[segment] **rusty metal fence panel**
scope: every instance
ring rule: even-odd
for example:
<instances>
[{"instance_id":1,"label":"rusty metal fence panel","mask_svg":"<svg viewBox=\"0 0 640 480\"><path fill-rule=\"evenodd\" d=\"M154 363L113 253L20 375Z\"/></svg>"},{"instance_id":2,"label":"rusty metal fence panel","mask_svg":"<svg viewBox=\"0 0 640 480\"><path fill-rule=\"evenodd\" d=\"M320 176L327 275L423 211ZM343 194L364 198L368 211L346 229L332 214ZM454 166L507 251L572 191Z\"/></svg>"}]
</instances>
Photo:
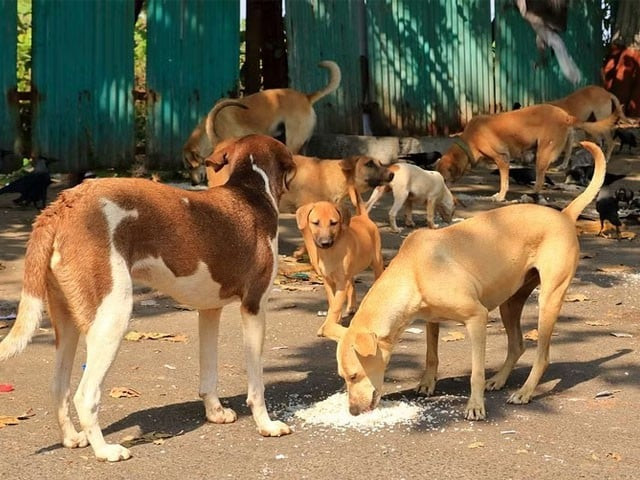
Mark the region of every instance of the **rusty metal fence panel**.
<instances>
[{"instance_id":1,"label":"rusty metal fence panel","mask_svg":"<svg viewBox=\"0 0 640 480\"><path fill-rule=\"evenodd\" d=\"M341 85L334 93L318 101L314 106L317 116L316 132L358 134L361 130L361 119L363 92L359 58L360 46L358 32L358 10L360 2L339 0L285 0L290 87L305 92L312 92L321 88L326 84L328 77L326 70L318 68L317 63L323 60L333 60L340 66L342 74Z\"/></svg>"},{"instance_id":2,"label":"rusty metal fence panel","mask_svg":"<svg viewBox=\"0 0 640 480\"><path fill-rule=\"evenodd\" d=\"M600 0L575 1L570 3L568 10L567 31L561 35L570 54L582 72L582 80L578 86L572 85L562 74L553 53L547 51L546 62L542 63L535 45L535 34L529 24L525 22L511 0L497 0L496 5L496 85L497 111L509 110L516 101L524 106L551 100L567 95L578 87L590 84L601 84L601 69L605 51L603 40L603 10Z\"/></svg>"},{"instance_id":3,"label":"rusty metal fence panel","mask_svg":"<svg viewBox=\"0 0 640 480\"><path fill-rule=\"evenodd\" d=\"M237 88L239 64L239 31L240 13L238 0L149 0L147 9L147 157L148 165L155 168L175 168L181 165L182 146L195 126L220 98L234 94Z\"/></svg>"},{"instance_id":4,"label":"rusty metal fence panel","mask_svg":"<svg viewBox=\"0 0 640 480\"><path fill-rule=\"evenodd\" d=\"M493 100L490 3L486 0L369 0L367 4L368 14L367 18L373 97L383 121L386 121L391 134L440 134L459 130L473 115L490 111Z\"/></svg>"},{"instance_id":5,"label":"rusty metal fence panel","mask_svg":"<svg viewBox=\"0 0 640 480\"><path fill-rule=\"evenodd\" d=\"M17 0L0 0L0 89L2 96L0 100L0 149L9 151L13 151L17 140L18 124L18 109L16 70L17 54L16 50L17 36Z\"/></svg>"},{"instance_id":6,"label":"rusty metal fence panel","mask_svg":"<svg viewBox=\"0 0 640 480\"><path fill-rule=\"evenodd\" d=\"M65 0L33 0L33 58L32 107L34 114L33 140L34 150L39 154L58 159L53 168L61 170L102 167L125 167L130 165L134 154L133 103L133 50L134 2L101 0L87 1Z\"/></svg>"}]
</instances>

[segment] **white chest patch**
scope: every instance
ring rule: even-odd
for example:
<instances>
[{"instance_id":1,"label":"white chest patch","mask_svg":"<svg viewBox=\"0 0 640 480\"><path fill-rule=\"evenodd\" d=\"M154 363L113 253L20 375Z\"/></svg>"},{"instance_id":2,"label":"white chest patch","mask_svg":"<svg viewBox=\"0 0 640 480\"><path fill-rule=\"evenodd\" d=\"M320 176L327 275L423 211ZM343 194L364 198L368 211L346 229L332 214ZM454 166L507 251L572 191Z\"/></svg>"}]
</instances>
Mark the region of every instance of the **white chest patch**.
<instances>
[{"instance_id":1,"label":"white chest patch","mask_svg":"<svg viewBox=\"0 0 640 480\"><path fill-rule=\"evenodd\" d=\"M219 308L237 299L237 297L221 299L220 295L221 285L213 280L208 267L204 262L200 262L194 273L188 276L175 276L165 263L162 258L148 257L137 262L132 266L131 275L135 281L158 290L172 297L179 302L201 310L204 309Z\"/></svg>"}]
</instances>

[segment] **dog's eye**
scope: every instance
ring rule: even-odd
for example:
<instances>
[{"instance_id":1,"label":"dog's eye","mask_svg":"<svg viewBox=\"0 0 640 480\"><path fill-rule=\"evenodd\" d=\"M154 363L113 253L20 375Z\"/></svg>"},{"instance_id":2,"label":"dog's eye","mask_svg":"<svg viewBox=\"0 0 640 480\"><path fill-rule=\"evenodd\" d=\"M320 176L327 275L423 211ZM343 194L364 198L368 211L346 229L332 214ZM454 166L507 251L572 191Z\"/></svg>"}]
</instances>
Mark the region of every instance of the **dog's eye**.
<instances>
[{"instance_id":1,"label":"dog's eye","mask_svg":"<svg viewBox=\"0 0 640 480\"><path fill-rule=\"evenodd\" d=\"M318 226L320 222L318 221L320 220L315 220L310 222L313 223L311 224Z\"/></svg>"},{"instance_id":2,"label":"dog's eye","mask_svg":"<svg viewBox=\"0 0 640 480\"><path fill-rule=\"evenodd\" d=\"M349 378L350 381L356 381L357 379L357 375L358 377L357 373L355 373L349 376Z\"/></svg>"},{"instance_id":3,"label":"dog's eye","mask_svg":"<svg viewBox=\"0 0 640 480\"><path fill-rule=\"evenodd\" d=\"M374 160L371 160L369 161L364 165L369 168L373 168L375 165L373 161Z\"/></svg>"},{"instance_id":4,"label":"dog's eye","mask_svg":"<svg viewBox=\"0 0 640 480\"><path fill-rule=\"evenodd\" d=\"M338 224L338 221L334 220L330 220L330 226L334 226Z\"/></svg>"}]
</instances>

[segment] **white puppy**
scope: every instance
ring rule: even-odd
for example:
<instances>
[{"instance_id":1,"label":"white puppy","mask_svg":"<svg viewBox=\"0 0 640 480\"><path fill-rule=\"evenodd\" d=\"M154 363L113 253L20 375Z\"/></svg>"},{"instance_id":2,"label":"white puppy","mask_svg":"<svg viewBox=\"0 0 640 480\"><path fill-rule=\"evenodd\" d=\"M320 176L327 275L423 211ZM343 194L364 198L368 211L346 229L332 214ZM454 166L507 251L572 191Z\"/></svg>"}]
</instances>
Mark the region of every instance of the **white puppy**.
<instances>
[{"instance_id":1,"label":"white puppy","mask_svg":"<svg viewBox=\"0 0 640 480\"><path fill-rule=\"evenodd\" d=\"M387 167L393 174L393 178L388 185L381 185L376 188L369 199L366 206L368 213L385 192L393 190L394 202L389 212L389 220L392 230L396 233L400 231L396 223L396 216L404 204L405 208L405 224L409 227L415 227L412 217L412 208L414 204L426 205L426 213L427 225L431 228L436 228L434 221L436 209L446 223L450 223L455 209L454 198L447 187L441 174L435 171L428 171L414 165L406 163L397 163Z\"/></svg>"}]
</instances>

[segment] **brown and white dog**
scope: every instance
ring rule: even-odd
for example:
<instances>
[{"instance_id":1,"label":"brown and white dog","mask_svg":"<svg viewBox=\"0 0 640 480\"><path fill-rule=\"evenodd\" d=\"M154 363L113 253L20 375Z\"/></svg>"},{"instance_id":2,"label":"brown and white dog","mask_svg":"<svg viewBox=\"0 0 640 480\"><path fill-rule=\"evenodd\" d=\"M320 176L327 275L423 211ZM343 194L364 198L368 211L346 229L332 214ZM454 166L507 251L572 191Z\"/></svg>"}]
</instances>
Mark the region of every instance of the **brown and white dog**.
<instances>
[{"instance_id":1,"label":"brown and white dog","mask_svg":"<svg viewBox=\"0 0 640 480\"><path fill-rule=\"evenodd\" d=\"M536 164L536 180L533 191L537 194L542 190L547 169L559 156L565 150L565 158L570 157L573 140L573 129L580 129L597 138L609 134L618 117L615 113L597 122L582 122L559 107L547 104L542 104L493 115L482 115L473 117L467 125L461 135L455 139L453 144L436 164L436 170L441 173L448 183L456 181L482 158L492 160L497 165L500 175L500 190L492 198L498 201L504 201L509 187L509 166L511 158L521 156L523 152L537 145Z\"/></svg>"},{"instance_id":2,"label":"brown and white dog","mask_svg":"<svg viewBox=\"0 0 640 480\"><path fill-rule=\"evenodd\" d=\"M387 190L393 191L394 202L389 211L389 220L392 230L396 233L400 232L396 222L397 215L401 208L405 206L405 225L409 227L415 227L412 217L412 211L413 205L426 205L426 216L428 228L437 228L434 222L436 210L447 224L451 222L455 208L454 197L447 187L441 173L434 171L429 171L408 163L396 163L388 167L393 176L389 183L375 188L366 205L368 213Z\"/></svg>"},{"instance_id":3,"label":"brown and white dog","mask_svg":"<svg viewBox=\"0 0 640 480\"><path fill-rule=\"evenodd\" d=\"M341 79L340 69L334 61L323 61L318 64L329 71L329 80L326 86L312 93L304 93L290 88L268 89L242 98L231 100L220 100L195 128L183 147L183 160L194 185L202 183L204 179L204 159L212 153L214 147L223 139L251 134L262 134L276 137L284 134L286 144L292 153L298 153L313 133L316 121L316 116L313 106L316 102L333 92L339 87Z\"/></svg>"},{"instance_id":4,"label":"brown and white dog","mask_svg":"<svg viewBox=\"0 0 640 480\"><path fill-rule=\"evenodd\" d=\"M346 381L350 412L355 415L377 407L382 392L384 373L395 345L408 325L417 318L427 320L426 368L417 388L420 393L433 394L436 384L438 360L437 346L439 322L450 321L465 323L472 349L471 394L466 407L465 418L472 420L485 419L484 390L501 389L524 350L520 319L525 302L533 290L539 286L538 342L536 356L528 378L522 387L510 396L508 403L527 404L549 363L549 345L554 326L579 260L579 246L575 229L576 219L583 209L593 200L604 180L606 164L602 151L593 143L583 142L595 158L595 174L588 187L561 212L541 205L517 204L491 210L444 229L419 229L406 239L396 256L368 292L348 327L334 326L329 335L337 341L338 374ZM498 306L508 338L508 353L501 369L485 382L485 350L488 313Z\"/></svg>"},{"instance_id":5,"label":"brown and white dog","mask_svg":"<svg viewBox=\"0 0 640 480\"><path fill-rule=\"evenodd\" d=\"M304 205L297 210L296 215L297 224L303 235L305 246L314 269L323 279L329 305L327 316L317 335L322 336L335 325L340 324L344 304L347 303L347 314L353 314L356 308L355 275L372 266L376 279L383 273L383 260L381 250L381 238L377 227L364 211L359 215L351 217L349 210L345 208L340 208L333 202L323 201Z\"/></svg>"},{"instance_id":6,"label":"brown and white dog","mask_svg":"<svg viewBox=\"0 0 640 480\"><path fill-rule=\"evenodd\" d=\"M277 203L294 168L290 152L279 142L267 136L254 135L237 140L219 160L230 165L231 175L226 185L199 192L186 191L141 179L112 179L90 180L62 193L36 220L27 248L23 289L15 325L0 345L0 361L22 351L40 324L45 301L55 330L57 351L53 393L63 445L71 448L91 445L98 459L116 461L130 458L129 450L120 445L105 443L98 421L101 384L115 356L128 325L132 309L132 284L136 282L156 288L199 311L200 357L200 395L204 402L207 420L216 423L229 423L236 419L235 411L222 406L217 394L217 336L222 307L237 300L241 305L248 378L248 402L260 434L277 437L291 432L287 424L271 420L265 406L261 359L267 298L277 270L278 213ZM70 376L79 334L86 335L86 367L74 399L82 431L76 432L69 415Z\"/></svg>"}]
</instances>

